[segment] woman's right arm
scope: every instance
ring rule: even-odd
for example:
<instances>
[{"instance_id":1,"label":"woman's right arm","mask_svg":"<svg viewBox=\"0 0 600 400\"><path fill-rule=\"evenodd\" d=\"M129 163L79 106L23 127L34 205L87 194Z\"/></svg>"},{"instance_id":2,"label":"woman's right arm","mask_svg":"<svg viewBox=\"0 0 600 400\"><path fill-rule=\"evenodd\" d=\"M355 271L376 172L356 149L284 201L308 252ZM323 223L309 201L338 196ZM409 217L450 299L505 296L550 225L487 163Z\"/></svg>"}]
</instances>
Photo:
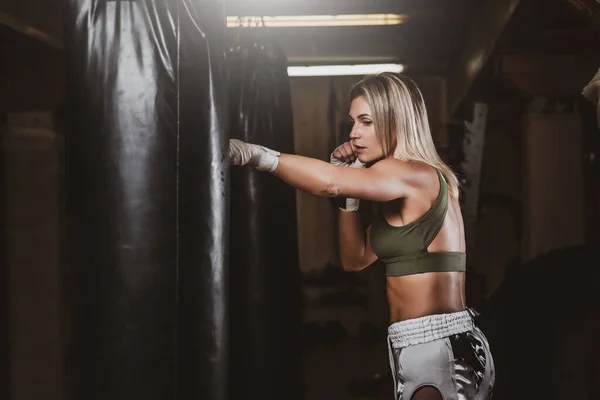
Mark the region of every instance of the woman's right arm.
<instances>
[{"instance_id":1,"label":"woman's right arm","mask_svg":"<svg viewBox=\"0 0 600 400\"><path fill-rule=\"evenodd\" d=\"M363 227L359 212L355 212L339 211L339 240L341 261L343 269L347 271L359 271L374 263L378 258L374 253L370 245L369 235L370 231L370 226L366 231Z\"/></svg>"},{"instance_id":2,"label":"woman's right arm","mask_svg":"<svg viewBox=\"0 0 600 400\"><path fill-rule=\"evenodd\" d=\"M338 222L339 240L341 263L344 270L349 271L360 271L367 267L377 260L377 257L372 250L369 239L370 227L365 230L363 226L359 210L359 200L355 199L342 199L345 203L345 207L340 207ZM355 156L351 143L347 142L335 149L331 156L331 163L336 164L345 163L349 166L356 167L364 166L360 163L356 163Z\"/></svg>"}]
</instances>

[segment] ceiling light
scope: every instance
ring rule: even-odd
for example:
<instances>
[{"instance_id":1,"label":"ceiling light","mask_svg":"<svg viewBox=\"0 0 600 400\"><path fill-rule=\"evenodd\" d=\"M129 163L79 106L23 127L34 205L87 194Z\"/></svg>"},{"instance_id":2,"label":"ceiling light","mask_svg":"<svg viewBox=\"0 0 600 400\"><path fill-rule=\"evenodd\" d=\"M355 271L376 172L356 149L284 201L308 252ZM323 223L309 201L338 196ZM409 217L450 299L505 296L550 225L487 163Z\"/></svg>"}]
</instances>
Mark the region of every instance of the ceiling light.
<instances>
[{"instance_id":1,"label":"ceiling light","mask_svg":"<svg viewBox=\"0 0 600 400\"><path fill-rule=\"evenodd\" d=\"M401 14L349 14L345 15L318 15L296 16L227 16L227 26L231 28L238 27L316 27L339 26L362 26L385 25L398 25L404 23L408 17Z\"/></svg>"},{"instance_id":2,"label":"ceiling light","mask_svg":"<svg viewBox=\"0 0 600 400\"><path fill-rule=\"evenodd\" d=\"M288 74L290 77L309 76L331 76L354 75L361 75L374 74L382 72L388 72L401 73L404 69L404 65L400 64L357 64L355 65L339 65L289 66L288 69Z\"/></svg>"}]
</instances>

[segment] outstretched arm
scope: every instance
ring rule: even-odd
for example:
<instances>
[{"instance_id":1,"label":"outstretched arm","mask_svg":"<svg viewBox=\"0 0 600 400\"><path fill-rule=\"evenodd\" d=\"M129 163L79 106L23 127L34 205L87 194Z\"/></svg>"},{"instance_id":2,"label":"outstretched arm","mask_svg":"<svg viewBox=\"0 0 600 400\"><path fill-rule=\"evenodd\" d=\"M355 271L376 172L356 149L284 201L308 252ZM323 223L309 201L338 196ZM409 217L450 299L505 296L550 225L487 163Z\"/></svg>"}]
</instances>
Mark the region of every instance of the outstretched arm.
<instances>
[{"instance_id":1,"label":"outstretched arm","mask_svg":"<svg viewBox=\"0 0 600 400\"><path fill-rule=\"evenodd\" d=\"M232 165L249 165L259 170L271 172L290 185L300 190L322 197L345 197L382 202L404 197L412 187L409 173L403 173L404 166L396 159L385 159L378 162L369 168L349 168L330 164L323 161L307 157L289 154L281 154L276 151L260 146L232 139L230 143L229 154Z\"/></svg>"},{"instance_id":2,"label":"outstretched arm","mask_svg":"<svg viewBox=\"0 0 600 400\"><path fill-rule=\"evenodd\" d=\"M409 186L397 172L396 168L389 169L387 165L397 160L383 160L377 163L370 168L350 168L334 165L315 159L294 155L282 154L279 159L279 164L273 173L287 183L294 187L321 197L345 197L376 201L388 201L405 196Z\"/></svg>"},{"instance_id":3,"label":"outstretched arm","mask_svg":"<svg viewBox=\"0 0 600 400\"><path fill-rule=\"evenodd\" d=\"M233 140L230 143L230 158L233 165L250 165L262 171L270 171L295 188L323 197L343 197L365 199L377 201L384 201L402 197L411 185L404 182L397 173L398 166L387 168L385 164L395 160L385 160L366 170L353 162L355 158L350 143L345 143L332 154L331 164L311 158L279 153L263 147ZM346 271L356 271L364 269L377 260L369 241L369 229L365 230L359 217L357 201L353 201L339 213L339 242L342 266Z\"/></svg>"}]
</instances>

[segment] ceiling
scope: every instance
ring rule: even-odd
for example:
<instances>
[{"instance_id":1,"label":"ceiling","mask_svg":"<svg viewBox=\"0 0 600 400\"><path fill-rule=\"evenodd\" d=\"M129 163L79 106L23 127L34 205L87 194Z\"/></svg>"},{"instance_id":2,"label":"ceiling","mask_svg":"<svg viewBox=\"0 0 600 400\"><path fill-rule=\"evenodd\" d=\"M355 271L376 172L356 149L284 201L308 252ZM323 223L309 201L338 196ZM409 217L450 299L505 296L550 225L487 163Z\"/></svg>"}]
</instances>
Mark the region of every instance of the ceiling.
<instances>
[{"instance_id":1,"label":"ceiling","mask_svg":"<svg viewBox=\"0 0 600 400\"><path fill-rule=\"evenodd\" d=\"M535 97L564 97L568 98L578 95L582 88L600 67L600 5L594 0L528 0L522 2L496 46L494 60L494 72L508 80L523 93ZM579 9L585 2L591 7L586 10Z\"/></svg>"},{"instance_id":2,"label":"ceiling","mask_svg":"<svg viewBox=\"0 0 600 400\"><path fill-rule=\"evenodd\" d=\"M295 65L349 63L390 62L401 62L410 70L414 72L441 74L445 72L460 46L464 32L464 28L479 0L349 0L345 1L333 0L278 0L225 0L226 15L232 16L308 15L365 14L395 13L408 15L408 21L400 25L388 26L304 28L259 28L263 39L278 44L288 56L289 63ZM246 30L255 30L258 28L242 28Z\"/></svg>"},{"instance_id":3,"label":"ceiling","mask_svg":"<svg viewBox=\"0 0 600 400\"><path fill-rule=\"evenodd\" d=\"M276 43L284 50L291 64L394 62L403 62L412 72L444 73L452 59L460 49L466 25L472 16L481 6L481 0L222 0L227 15L235 16L369 14L392 13L408 15L408 20L404 24L393 26L358 27L298 28L260 28L263 39ZM7 0L0 7L0 25L7 22L2 20L6 16L25 23L48 37L37 37L51 45L62 42L62 9L60 1L35 0Z\"/></svg>"},{"instance_id":4,"label":"ceiling","mask_svg":"<svg viewBox=\"0 0 600 400\"><path fill-rule=\"evenodd\" d=\"M600 65L600 5L594 0L221 0L228 16L318 15L394 13L408 15L405 24L394 26L307 28L243 28L257 33L266 41L277 44L284 50L291 65L390 62L404 63L408 74L438 75L447 78L448 112L453 112L485 65L499 64L503 74L512 78L520 87L533 93L554 92L572 92L574 87L579 87L583 78ZM0 33L6 31L4 37L16 43L9 47L0 39L3 59L15 58L9 48L23 48L32 35L40 45L61 54L62 32L62 2L53 0L0 0ZM28 57L24 66L48 64L47 60L34 62ZM4 79L0 84L0 88L15 85ZM560 75L564 71L570 73L570 80ZM490 54L495 62L489 64ZM0 73L4 69L0 61Z\"/></svg>"},{"instance_id":5,"label":"ceiling","mask_svg":"<svg viewBox=\"0 0 600 400\"><path fill-rule=\"evenodd\" d=\"M600 33L593 24L587 23L581 12L574 6L575 0L524 0L507 27L507 31L499 45L499 49L502 53L523 54L571 54L575 53L592 55L600 53Z\"/></svg>"}]
</instances>

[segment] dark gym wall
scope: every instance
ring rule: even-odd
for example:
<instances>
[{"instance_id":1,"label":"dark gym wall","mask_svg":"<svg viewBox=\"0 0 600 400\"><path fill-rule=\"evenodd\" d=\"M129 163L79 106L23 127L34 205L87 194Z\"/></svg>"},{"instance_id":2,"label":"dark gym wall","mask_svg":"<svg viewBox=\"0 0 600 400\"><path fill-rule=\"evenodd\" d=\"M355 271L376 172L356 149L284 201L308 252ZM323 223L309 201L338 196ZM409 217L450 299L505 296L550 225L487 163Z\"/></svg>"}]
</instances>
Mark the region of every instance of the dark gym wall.
<instances>
[{"instance_id":1,"label":"dark gym wall","mask_svg":"<svg viewBox=\"0 0 600 400\"><path fill-rule=\"evenodd\" d=\"M62 51L0 25L0 112L13 112L39 110L57 110L64 101L64 67Z\"/></svg>"},{"instance_id":2,"label":"dark gym wall","mask_svg":"<svg viewBox=\"0 0 600 400\"><path fill-rule=\"evenodd\" d=\"M0 325L4 327L0 332L0 397L10 399L10 376L9 317L10 317L8 285L8 267L6 250L7 250L5 237L8 233L6 222L6 191L5 187L6 183L6 162L6 152L3 145L4 137L4 132L0 129L0 162L0 239L0 273ZM0 126L5 124L5 119L3 114L0 118Z\"/></svg>"},{"instance_id":3,"label":"dark gym wall","mask_svg":"<svg viewBox=\"0 0 600 400\"><path fill-rule=\"evenodd\" d=\"M23 120L9 127L8 114L35 111L46 115L59 108L64 97L62 52L4 26L0 25L0 270L0 339L0 398L9 399L13 396L37 397L40 392L48 399L62 399L60 316L59 276L61 268L57 243L59 222L56 207L60 190L58 158L62 140L54 125L41 124ZM36 243L36 250L32 252L32 243ZM45 357L39 357L40 351L44 351ZM6 11L3 4L0 11Z\"/></svg>"},{"instance_id":4,"label":"dark gym wall","mask_svg":"<svg viewBox=\"0 0 600 400\"><path fill-rule=\"evenodd\" d=\"M2 242L6 246L7 292L2 292L9 297L9 325L3 325L2 331L9 335L10 394L14 399L42 397L49 400L63 400L63 324L61 285L62 266L60 252L60 222L63 140L54 127L49 113L10 114L2 135L3 164L6 168L3 185L5 193L4 202L6 236L2 236Z\"/></svg>"},{"instance_id":5,"label":"dark gym wall","mask_svg":"<svg viewBox=\"0 0 600 400\"><path fill-rule=\"evenodd\" d=\"M221 71L223 56L221 44L225 21L220 1L203 2L201 7L190 1L112 1L72 0L68 2L66 45L69 106L72 120L67 142L67 181L68 191L72 333L70 353L70 394L73 399L225 399L226 351L225 326L227 309L227 172L224 115L226 108Z\"/></svg>"},{"instance_id":6,"label":"dark gym wall","mask_svg":"<svg viewBox=\"0 0 600 400\"><path fill-rule=\"evenodd\" d=\"M1 18L3 26L7 21L7 26L12 26L29 36L36 37L43 41L48 45L60 47L63 35L62 28L64 1L28 0L3 0L0 4L0 13L3 14Z\"/></svg>"}]
</instances>

